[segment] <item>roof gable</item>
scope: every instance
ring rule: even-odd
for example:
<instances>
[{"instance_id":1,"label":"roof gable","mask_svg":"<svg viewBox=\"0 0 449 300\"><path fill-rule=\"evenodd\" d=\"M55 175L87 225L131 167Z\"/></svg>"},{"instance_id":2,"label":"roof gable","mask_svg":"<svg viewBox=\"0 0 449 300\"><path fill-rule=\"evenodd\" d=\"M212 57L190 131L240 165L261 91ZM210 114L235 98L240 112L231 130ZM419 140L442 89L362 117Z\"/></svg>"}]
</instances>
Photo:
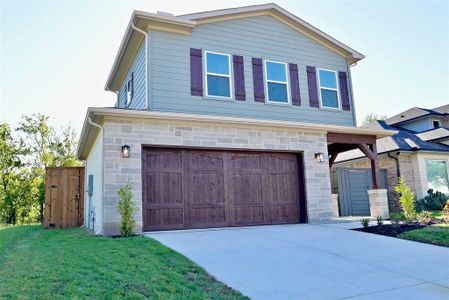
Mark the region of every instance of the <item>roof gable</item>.
<instances>
[{"instance_id":1,"label":"roof gable","mask_svg":"<svg viewBox=\"0 0 449 300\"><path fill-rule=\"evenodd\" d=\"M140 11L134 11L126 31L107 81L105 87L106 90L117 91L137 52L139 46L143 39L143 35L134 31L133 26L147 32L150 30L159 30L173 32L179 34L190 34L194 27L209 23L232 19L268 15L275 18L323 45L347 59L351 65L364 58L364 55L358 52L330 36L308 23L275 4L264 4L203 12L185 15L175 16L165 13L154 14Z\"/></svg>"}]
</instances>

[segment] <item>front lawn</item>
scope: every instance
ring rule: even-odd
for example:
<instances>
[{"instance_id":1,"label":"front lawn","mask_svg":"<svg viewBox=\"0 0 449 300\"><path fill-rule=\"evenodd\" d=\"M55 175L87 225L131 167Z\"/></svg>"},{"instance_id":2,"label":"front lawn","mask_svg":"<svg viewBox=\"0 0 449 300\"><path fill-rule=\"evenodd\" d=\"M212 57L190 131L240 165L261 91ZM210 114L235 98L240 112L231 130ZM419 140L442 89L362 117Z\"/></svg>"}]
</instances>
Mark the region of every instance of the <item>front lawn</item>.
<instances>
[{"instance_id":1,"label":"front lawn","mask_svg":"<svg viewBox=\"0 0 449 300\"><path fill-rule=\"evenodd\" d=\"M411 240L449 247L449 224L438 224L430 226L420 229L413 230L400 234L398 237Z\"/></svg>"},{"instance_id":2,"label":"front lawn","mask_svg":"<svg viewBox=\"0 0 449 300\"><path fill-rule=\"evenodd\" d=\"M121 238L116 239L92 236L81 229L43 230L41 226L21 226L19 227L0 227L0 299L22 298L33 299L73 298L90 299L132 298L173 299L246 299L244 296L217 281L188 259L152 239L143 237Z\"/></svg>"}]
</instances>

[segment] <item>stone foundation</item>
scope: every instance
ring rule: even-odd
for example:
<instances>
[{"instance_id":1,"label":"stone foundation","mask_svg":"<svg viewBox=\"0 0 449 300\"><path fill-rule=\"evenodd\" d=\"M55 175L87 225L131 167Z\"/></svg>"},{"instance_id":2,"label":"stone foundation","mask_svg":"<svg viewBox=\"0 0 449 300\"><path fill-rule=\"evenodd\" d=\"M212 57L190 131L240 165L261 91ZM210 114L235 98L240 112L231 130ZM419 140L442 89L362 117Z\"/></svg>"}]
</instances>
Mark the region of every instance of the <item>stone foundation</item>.
<instances>
[{"instance_id":1,"label":"stone foundation","mask_svg":"<svg viewBox=\"0 0 449 300\"><path fill-rule=\"evenodd\" d=\"M374 189L366 191L368 192L368 194L370 207L370 211L371 217L376 217L380 216L384 219L390 218L389 217L389 211L387 189Z\"/></svg>"},{"instance_id":2,"label":"stone foundation","mask_svg":"<svg viewBox=\"0 0 449 300\"><path fill-rule=\"evenodd\" d=\"M338 199L339 195L337 194L332 194L332 201L333 213L333 217L339 217L339 204Z\"/></svg>"}]
</instances>

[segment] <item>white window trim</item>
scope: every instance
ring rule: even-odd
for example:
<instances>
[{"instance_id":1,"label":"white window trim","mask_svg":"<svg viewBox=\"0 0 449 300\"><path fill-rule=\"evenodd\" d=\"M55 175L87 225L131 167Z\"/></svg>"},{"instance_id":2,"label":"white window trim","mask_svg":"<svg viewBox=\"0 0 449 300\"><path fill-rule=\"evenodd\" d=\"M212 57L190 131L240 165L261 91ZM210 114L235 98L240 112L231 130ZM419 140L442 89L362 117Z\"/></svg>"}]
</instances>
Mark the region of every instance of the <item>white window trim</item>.
<instances>
[{"instance_id":1,"label":"white window trim","mask_svg":"<svg viewBox=\"0 0 449 300\"><path fill-rule=\"evenodd\" d=\"M226 99L228 100L233 99L233 79L232 81L233 75L231 61L231 57L229 54L217 52L209 51L204 50L203 56L204 74L205 74L204 78L205 94L207 98L222 99ZM223 96L209 95L208 90L208 83L207 76L209 75L227 78L229 79L230 95L229 97L225 96ZM229 75L222 74L218 73L208 72L207 69L207 55L208 53L226 56L228 57L228 61Z\"/></svg>"},{"instance_id":2,"label":"white window trim","mask_svg":"<svg viewBox=\"0 0 449 300\"><path fill-rule=\"evenodd\" d=\"M446 171L448 176L449 177L449 163L447 159L431 158L425 158L424 160L425 178L425 184L426 182L425 189L425 194L427 194L427 190L429 189L429 182L427 170L427 161L437 161L444 162L446 165Z\"/></svg>"},{"instance_id":3,"label":"white window trim","mask_svg":"<svg viewBox=\"0 0 449 300\"><path fill-rule=\"evenodd\" d=\"M291 103L290 90L289 75L287 69L287 63L276 61L268 60L264 60L264 79L265 83L264 85L267 103L279 105L290 105ZM284 84L286 85L287 93L287 98L288 102L271 101L269 98L268 87L268 82L273 83ZM268 80L267 73L267 62L273 63L282 64L285 66L285 74L286 82L273 80Z\"/></svg>"},{"instance_id":4,"label":"white window trim","mask_svg":"<svg viewBox=\"0 0 449 300\"><path fill-rule=\"evenodd\" d=\"M432 124L432 128L435 129L442 127L441 126L441 121L437 119L433 119L431 120ZM434 122L438 122L438 127L434 127Z\"/></svg>"},{"instance_id":5,"label":"white window trim","mask_svg":"<svg viewBox=\"0 0 449 300\"><path fill-rule=\"evenodd\" d=\"M318 90L320 103L320 108L332 110L341 110L342 108L340 96L340 91L339 80L337 71L328 69L321 68L317 68L317 69ZM337 88L335 88L321 87L320 76L319 74L321 69L323 71L333 72L335 75L336 82ZM324 106L322 101L321 90L322 89L327 90L336 91L337 95L337 101L338 107L334 107Z\"/></svg>"}]
</instances>

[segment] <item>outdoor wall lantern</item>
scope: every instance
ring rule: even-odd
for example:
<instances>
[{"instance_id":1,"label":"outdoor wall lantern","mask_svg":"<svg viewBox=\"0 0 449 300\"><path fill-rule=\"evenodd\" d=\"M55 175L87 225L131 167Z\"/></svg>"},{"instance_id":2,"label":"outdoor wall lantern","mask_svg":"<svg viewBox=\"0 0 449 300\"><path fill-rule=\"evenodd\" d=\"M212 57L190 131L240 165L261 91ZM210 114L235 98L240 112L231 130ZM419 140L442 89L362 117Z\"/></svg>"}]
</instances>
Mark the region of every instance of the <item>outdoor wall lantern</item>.
<instances>
[{"instance_id":1,"label":"outdoor wall lantern","mask_svg":"<svg viewBox=\"0 0 449 300\"><path fill-rule=\"evenodd\" d=\"M318 163L323 163L324 161L324 154L320 152L321 153L315 153L315 158Z\"/></svg>"},{"instance_id":2,"label":"outdoor wall lantern","mask_svg":"<svg viewBox=\"0 0 449 300\"><path fill-rule=\"evenodd\" d=\"M123 158L129 158L130 156L130 146L128 145L123 145L122 148L122 154Z\"/></svg>"}]
</instances>

